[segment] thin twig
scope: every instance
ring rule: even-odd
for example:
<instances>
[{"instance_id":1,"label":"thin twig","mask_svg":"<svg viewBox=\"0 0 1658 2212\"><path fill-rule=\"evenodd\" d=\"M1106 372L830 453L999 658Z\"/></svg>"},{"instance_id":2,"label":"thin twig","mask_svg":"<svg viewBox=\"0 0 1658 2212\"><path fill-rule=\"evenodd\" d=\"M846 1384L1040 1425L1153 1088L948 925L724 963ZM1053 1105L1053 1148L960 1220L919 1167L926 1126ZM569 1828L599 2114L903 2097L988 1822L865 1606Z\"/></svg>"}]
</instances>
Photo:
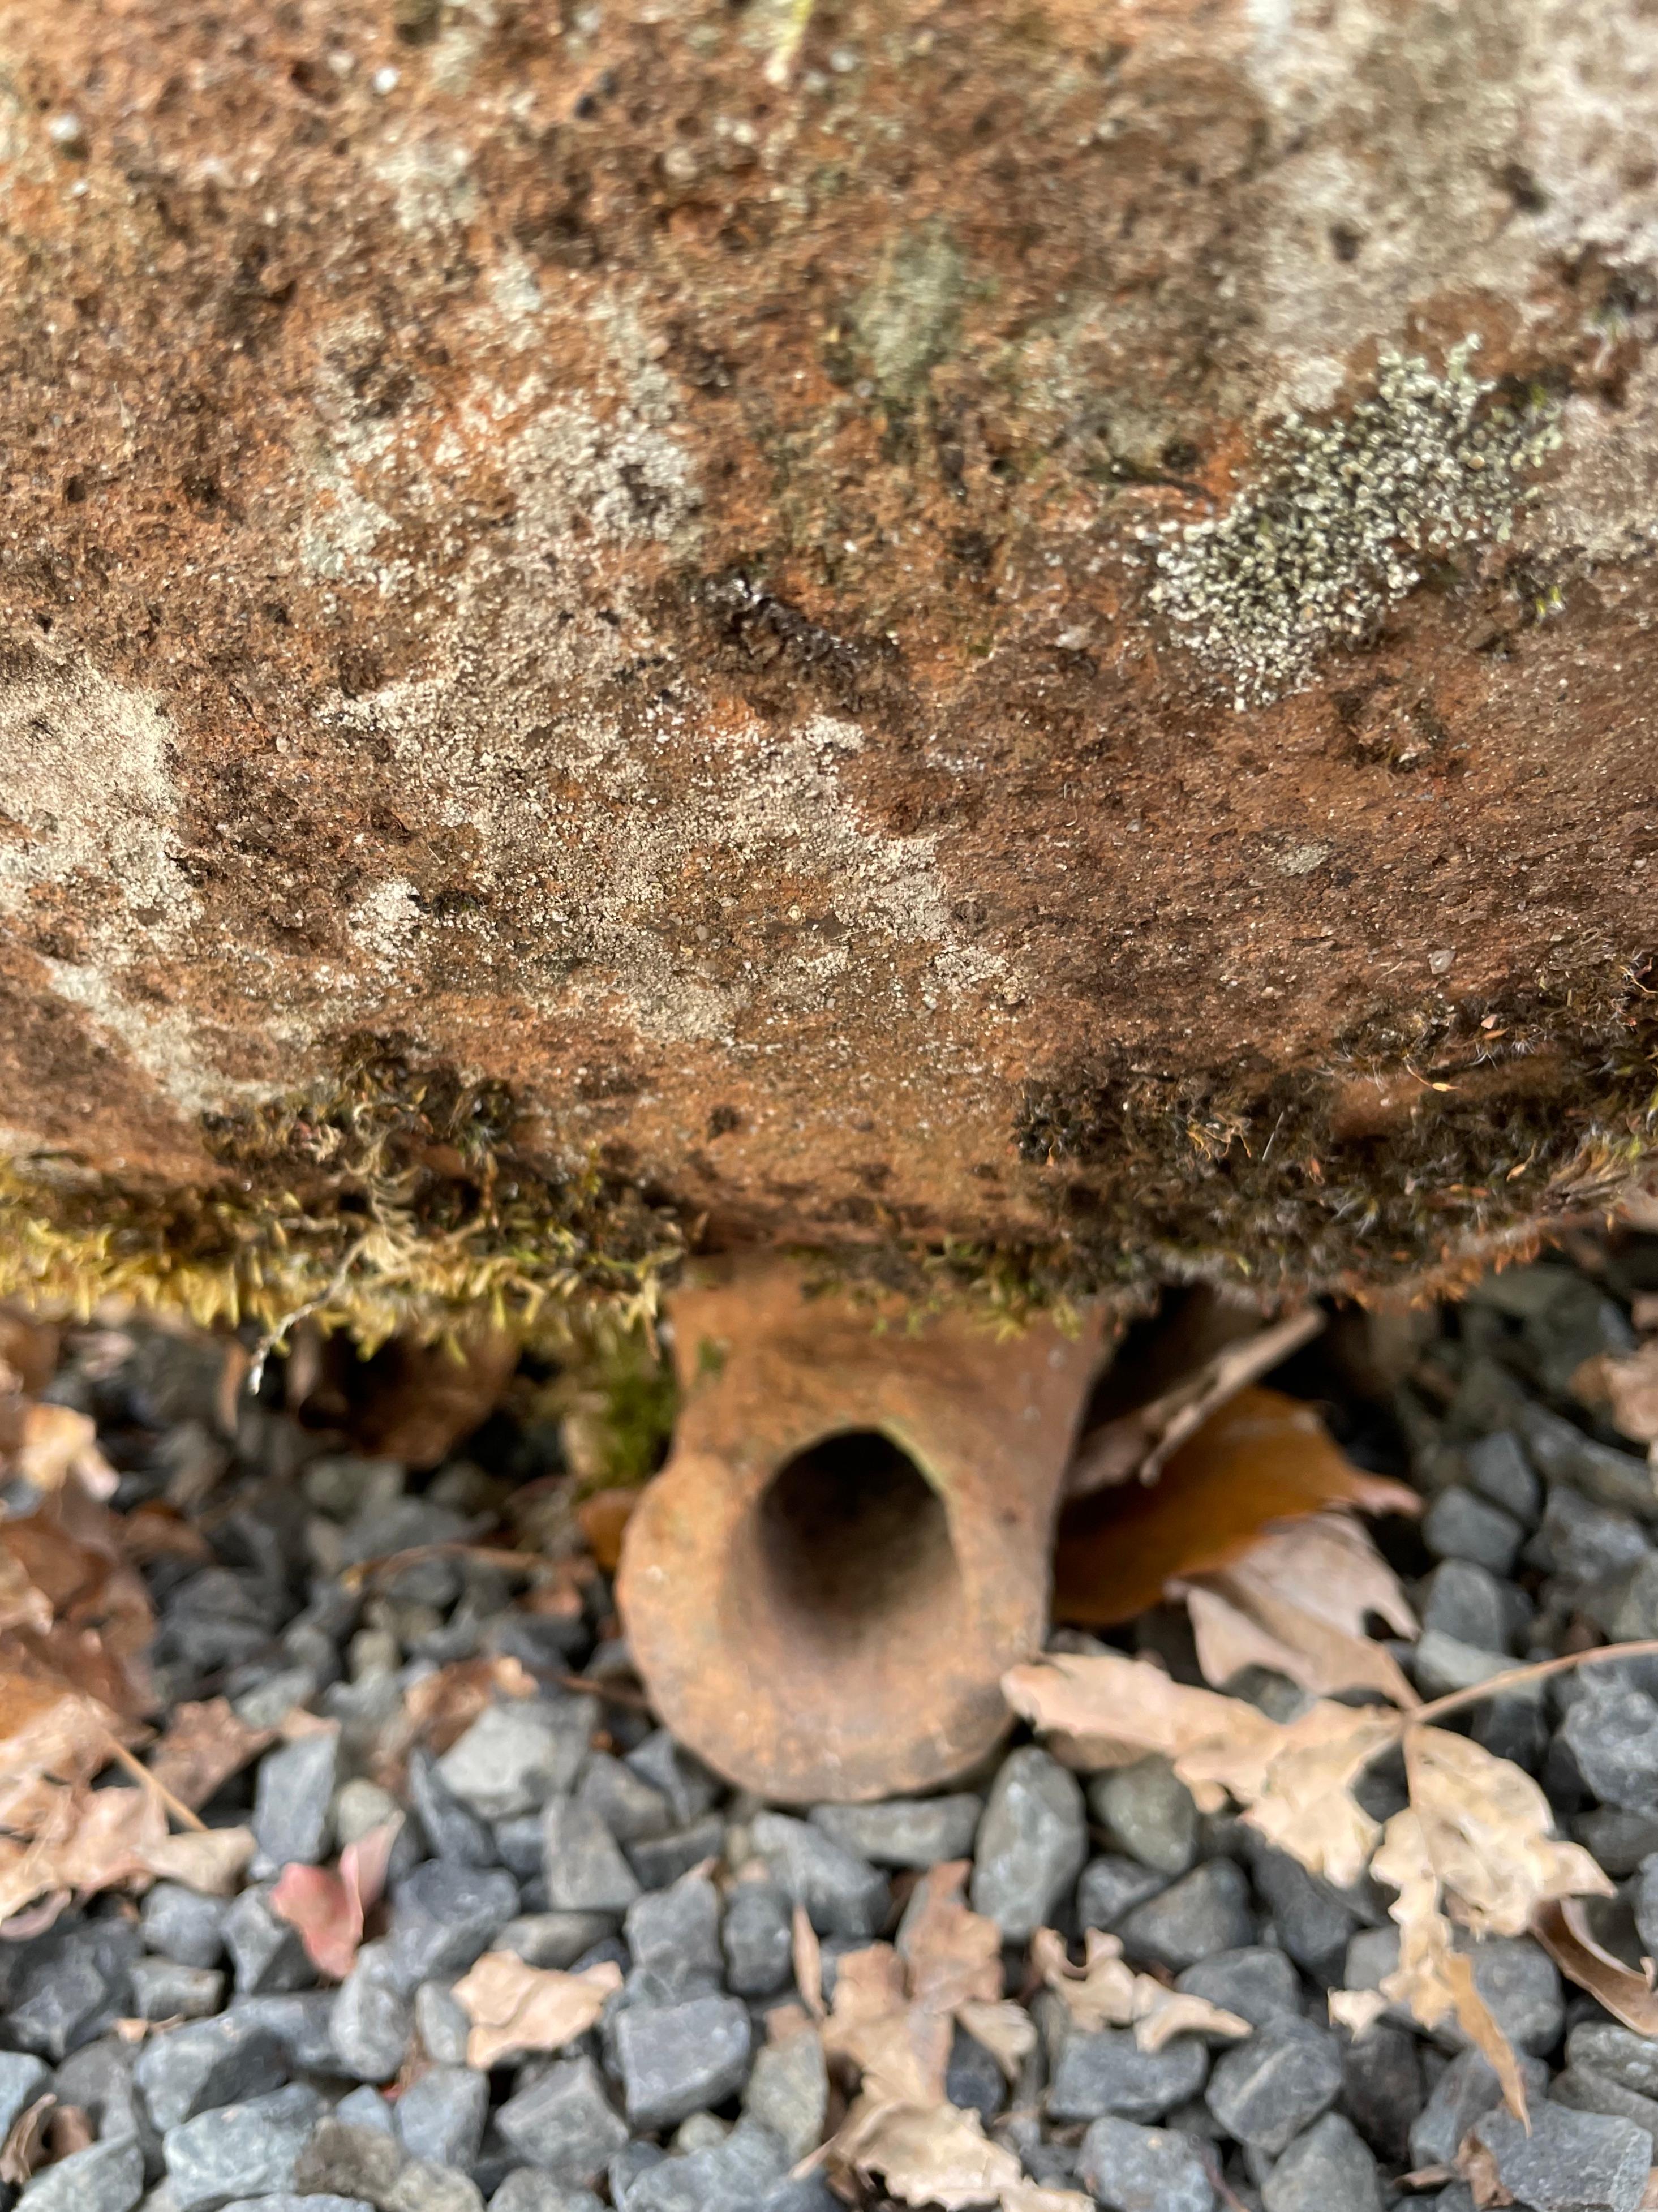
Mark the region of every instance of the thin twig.
<instances>
[{"instance_id":1,"label":"thin twig","mask_svg":"<svg viewBox=\"0 0 1658 2212\"><path fill-rule=\"evenodd\" d=\"M394 1569L398 1571L433 1559L459 1559L471 1563L524 1573L531 1577L556 1572L559 1563L537 1554L470 1544L462 1540L449 1540L415 1547L347 1566L340 1578L343 1586L352 1592L360 1589L367 1578Z\"/></svg>"},{"instance_id":2,"label":"thin twig","mask_svg":"<svg viewBox=\"0 0 1658 2212\"><path fill-rule=\"evenodd\" d=\"M560 1686L574 1692L588 1695L644 1712L654 1712L654 1708L643 1691L621 1686L603 1679L566 1674L554 1678Z\"/></svg>"},{"instance_id":3,"label":"thin twig","mask_svg":"<svg viewBox=\"0 0 1658 2212\"><path fill-rule=\"evenodd\" d=\"M1658 1656L1658 1638L1602 1646L1523 1666L1415 1708L1404 1716L1406 1729L1412 1729L1437 1719L1442 1715L1508 1693L1513 1688L1586 1665L1643 1656Z\"/></svg>"},{"instance_id":4,"label":"thin twig","mask_svg":"<svg viewBox=\"0 0 1658 2212\"><path fill-rule=\"evenodd\" d=\"M198 1832L205 1832L207 1824L192 1810L174 1796L148 1767L111 1735L107 1739L108 1747L115 1759L131 1773L137 1781L157 1798L171 1815L183 1826Z\"/></svg>"}]
</instances>

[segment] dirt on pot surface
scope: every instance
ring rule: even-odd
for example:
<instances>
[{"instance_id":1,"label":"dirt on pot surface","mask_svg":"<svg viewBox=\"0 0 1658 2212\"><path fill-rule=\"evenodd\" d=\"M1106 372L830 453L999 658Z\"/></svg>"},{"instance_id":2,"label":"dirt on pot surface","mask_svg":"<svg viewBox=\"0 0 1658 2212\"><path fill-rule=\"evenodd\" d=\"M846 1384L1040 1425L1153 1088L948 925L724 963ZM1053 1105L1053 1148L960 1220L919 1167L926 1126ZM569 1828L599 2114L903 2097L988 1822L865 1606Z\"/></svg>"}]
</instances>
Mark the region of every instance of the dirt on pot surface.
<instances>
[{"instance_id":1,"label":"dirt on pot surface","mask_svg":"<svg viewBox=\"0 0 1658 2212\"><path fill-rule=\"evenodd\" d=\"M15 1218L73 1241L88 1219L165 1269L269 1234L291 1185L227 1156L223 1127L275 1101L326 1117L359 1034L510 1100L512 1171L561 1192L589 1164L709 1248L793 1242L896 1257L962 1241L1079 1288L1158 1265L1316 1282L1413 1274L1622 1166L1645 1131L1652 506L1652 27L1637 5L1309 9L708 4L628 11L262 0L226 14L71 0L0 8L7 210L0 411L10 532L0 562L0 1054ZM598 1224L575 1269L590 1288L638 1239Z\"/></svg>"}]
</instances>

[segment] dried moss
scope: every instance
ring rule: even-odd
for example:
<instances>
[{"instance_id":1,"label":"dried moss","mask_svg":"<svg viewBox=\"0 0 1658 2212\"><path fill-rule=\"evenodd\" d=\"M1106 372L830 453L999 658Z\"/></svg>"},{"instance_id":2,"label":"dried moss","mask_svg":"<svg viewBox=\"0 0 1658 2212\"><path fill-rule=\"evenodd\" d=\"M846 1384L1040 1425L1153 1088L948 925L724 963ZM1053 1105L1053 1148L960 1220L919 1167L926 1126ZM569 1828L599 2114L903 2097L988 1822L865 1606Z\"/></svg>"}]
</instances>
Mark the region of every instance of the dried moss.
<instances>
[{"instance_id":1,"label":"dried moss","mask_svg":"<svg viewBox=\"0 0 1658 2212\"><path fill-rule=\"evenodd\" d=\"M208 1148L226 1172L199 1188L145 1190L109 1177L38 1165L0 1170L0 1294L63 1301L85 1312L106 1294L183 1310L202 1324L253 1322L274 1334L303 1313L370 1350L398 1331L434 1339L491 1325L559 1340L574 1306L630 1324L653 1311L660 1278L686 1249L682 1224L671 1206L590 1162L566 1174L525 1158L514 1146L515 1101L502 1085L470 1081L451 1068L419 1066L396 1041L355 1039L347 1045L333 1077L309 1091L203 1123Z\"/></svg>"},{"instance_id":2,"label":"dried moss","mask_svg":"<svg viewBox=\"0 0 1658 2212\"><path fill-rule=\"evenodd\" d=\"M1134 1290L1152 1279L1227 1279L1270 1295L1287 1288L1356 1291L1452 1274L1473 1252L1531 1239L1552 1219L1606 1203L1652 1146L1658 1121L1658 1007L1642 971L1611 980L1599 1005L1567 988L1532 988L1476 1010L1446 1000L1406 1022L1376 1015L1353 1027L1321 1066L1273 1072L1248 1061L1203 1076L1156 1075L1100 1066L1029 1091L1016 1134L1022 1157L1033 1166L1064 1171L1049 1193L1062 1239L1035 1259L1038 1277L1068 1274L1074 1291Z\"/></svg>"}]
</instances>

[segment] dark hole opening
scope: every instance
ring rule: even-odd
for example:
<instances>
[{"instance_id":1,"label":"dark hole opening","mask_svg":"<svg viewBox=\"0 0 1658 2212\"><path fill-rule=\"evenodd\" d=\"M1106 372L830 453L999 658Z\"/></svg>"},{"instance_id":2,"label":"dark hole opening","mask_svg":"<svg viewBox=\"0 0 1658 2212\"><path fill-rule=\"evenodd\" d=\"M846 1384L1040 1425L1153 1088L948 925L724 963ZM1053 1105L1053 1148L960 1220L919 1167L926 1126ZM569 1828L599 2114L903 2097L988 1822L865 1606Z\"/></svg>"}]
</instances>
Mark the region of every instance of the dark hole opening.
<instances>
[{"instance_id":1,"label":"dark hole opening","mask_svg":"<svg viewBox=\"0 0 1658 2212\"><path fill-rule=\"evenodd\" d=\"M957 1576L944 1503L907 1453L880 1431L862 1430L832 1434L784 1464L760 1502L756 1523L761 1560L779 1607L831 1636L852 1636L868 1625L890 1622L895 1613L925 1605Z\"/></svg>"}]
</instances>

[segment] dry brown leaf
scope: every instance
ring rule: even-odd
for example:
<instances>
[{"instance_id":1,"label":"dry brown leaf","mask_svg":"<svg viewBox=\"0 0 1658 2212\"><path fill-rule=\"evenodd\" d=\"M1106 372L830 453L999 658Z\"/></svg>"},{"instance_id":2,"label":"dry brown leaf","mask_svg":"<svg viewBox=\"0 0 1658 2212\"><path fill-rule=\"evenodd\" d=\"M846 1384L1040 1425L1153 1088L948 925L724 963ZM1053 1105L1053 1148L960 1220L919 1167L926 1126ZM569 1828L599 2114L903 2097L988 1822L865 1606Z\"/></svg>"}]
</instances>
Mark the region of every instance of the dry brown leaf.
<instances>
[{"instance_id":1,"label":"dry brown leaf","mask_svg":"<svg viewBox=\"0 0 1658 2212\"><path fill-rule=\"evenodd\" d=\"M1476 1934L1516 1936L1525 1931L1540 1905L1566 1895L1613 1895L1613 1885L1584 1848L1553 1838L1552 1810L1540 1786L1523 1771L1461 1735L1429 1727L1408 1730L1404 1741L1407 1784L1430 1864L1462 1923Z\"/></svg>"},{"instance_id":2,"label":"dry brown leaf","mask_svg":"<svg viewBox=\"0 0 1658 2212\"><path fill-rule=\"evenodd\" d=\"M950 2017L909 2002L904 1964L891 1945L878 1943L841 1957L837 1964L833 2008L822 2030L825 2057L843 2061L860 2075L865 2102L927 2107L942 2102L952 2032Z\"/></svg>"},{"instance_id":3,"label":"dry brown leaf","mask_svg":"<svg viewBox=\"0 0 1658 2212\"><path fill-rule=\"evenodd\" d=\"M1531 1932L1564 1975L1594 1997L1617 2020L1640 2035L1658 2039L1658 1991L1655 1990L1652 1962L1645 1960L1639 1972L1605 1950L1594 1937L1584 1906L1571 1897L1552 1901L1540 1909Z\"/></svg>"},{"instance_id":4,"label":"dry brown leaf","mask_svg":"<svg viewBox=\"0 0 1658 2212\"><path fill-rule=\"evenodd\" d=\"M226 1828L195 1830L168 1835L146 1846L142 1856L148 1872L206 1895L229 1896L235 1893L255 1851L255 1839L251 1831L240 1826Z\"/></svg>"},{"instance_id":5,"label":"dry brown leaf","mask_svg":"<svg viewBox=\"0 0 1658 2212\"><path fill-rule=\"evenodd\" d=\"M792 1912L792 1960L796 1986L809 2013L815 2021L822 2022L826 2014L823 1997L821 1947L805 1907L796 1903Z\"/></svg>"},{"instance_id":6,"label":"dry brown leaf","mask_svg":"<svg viewBox=\"0 0 1658 2212\"><path fill-rule=\"evenodd\" d=\"M1008 1999L993 2002L969 1999L957 2008L955 2016L960 2025L990 2052L1010 2082L1017 2082L1024 2059L1035 2045L1038 2031L1025 2008Z\"/></svg>"},{"instance_id":7,"label":"dry brown leaf","mask_svg":"<svg viewBox=\"0 0 1658 2212\"><path fill-rule=\"evenodd\" d=\"M106 1501L117 1487L118 1477L97 1448L95 1425L89 1417L62 1405L33 1403L24 1409L21 1437L14 1454L15 1472L43 1494L58 1490L71 1479L78 1480L90 1498Z\"/></svg>"},{"instance_id":8,"label":"dry brown leaf","mask_svg":"<svg viewBox=\"0 0 1658 2212\"><path fill-rule=\"evenodd\" d=\"M1221 1407L1169 1458L1155 1486L1122 1486L1078 1501L1062 1517L1055 1564L1054 1617L1090 1626L1116 1626L1158 1601L1168 1582L1221 1572L1250 1549L1267 1528L1342 1504L1374 1512L1419 1511L1420 1499L1412 1490L1354 1468L1335 1445L1313 1407L1275 1392L1251 1386Z\"/></svg>"},{"instance_id":9,"label":"dry brown leaf","mask_svg":"<svg viewBox=\"0 0 1658 2212\"><path fill-rule=\"evenodd\" d=\"M472 2023L467 2043L467 2063L485 2072L509 2056L561 2050L598 2021L607 1998L623 1984L620 1969L609 1960L575 1973L534 1968L507 1951L485 1953L453 1987L452 1994Z\"/></svg>"},{"instance_id":10,"label":"dry brown leaf","mask_svg":"<svg viewBox=\"0 0 1658 2212\"><path fill-rule=\"evenodd\" d=\"M0 1359L13 1371L21 1392L30 1397L39 1397L56 1373L60 1347L60 1333L56 1326L9 1310L0 1310Z\"/></svg>"},{"instance_id":11,"label":"dry brown leaf","mask_svg":"<svg viewBox=\"0 0 1658 2212\"><path fill-rule=\"evenodd\" d=\"M274 1740L274 1731L251 1728L238 1717L227 1698L220 1698L176 1706L160 1740L151 1749L145 1763L158 1783L193 1810L205 1802L225 1781L246 1765Z\"/></svg>"},{"instance_id":12,"label":"dry brown leaf","mask_svg":"<svg viewBox=\"0 0 1658 2212\"><path fill-rule=\"evenodd\" d=\"M1023 2180L1003 2189L999 2197L1003 2212L1098 2212L1094 2198L1084 2193L1053 2189Z\"/></svg>"},{"instance_id":13,"label":"dry brown leaf","mask_svg":"<svg viewBox=\"0 0 1658 2212\"><path fill-rule=\"evenodd\" d=\"M1453 2161L1453 2170L1467 2183L1476 2212L1497 2212L1497 2209L1514 2205L1515 2199L1501 2181L1496 2158L1488 2148L1470 2134L1458 2148Z\"/></svg>"},{"instance_id":14,"label":"dry brown leaf","mask_svg":"<svg viewBox=\"0 0 1658 2212\"><path fill-rule=\"evenodd\" d=\"M19 2112L0 2145L0 2182L16 2189L25 2185L44 2160L46 2124L57 2103L56 2096L48 2092Z\"/></svg>"},{"instance_id":15,"label":"dry brown leaf","mask_svg":"<svg viewBox=\"0 0 1658 2212\"><path fill-rule=\"evenodd\" d=\"M1619 1433L1643 1444L1658 1440L1658 1338L1643 1344L1628 1355L1598 1354L1587 1361L1571 1377L1572 1392L1587 1404L1605 1406Z\"/></svg>"},{"instance_id":16,"label":"dry brown leaf","mask_svg":"<svg viewBox=\"0 0 1658 2212\"><path fill-rule=\"evenodd\" d=\"M1174 1681L1150 1662L1118 1656L1055 1654L1013 1669L1004 1679L1004 1691L1014 1710L1051 1735L1050 1748L1065 1761L1086 1770L1129 1764L1153 1751L1168 1756L1204 1810L1218 1810L1229 1791L1245 1808L1244 1818L1270 1840L1340 1887L1357 1881L1380 1832L1351 1795L1351 1784L1368 1761L1398 1737L1403 1715L1319 1702L1288 1726L1274 1723L1249 1705Z\"/></svg>"},{"instance_id":17,"label":"dry brown leaf","mask_svg":"<svg viewBox=\"0 0 1658 2212\"><path fill-rule=\"evenodd\" d=\"M1063 1939L1054 1929L1039 1929L1031 1945L1031 1964L1061 1999L1078 2027L1090 2031L1110 2026L1132 2027L1138 2048L1156 2052L1175 2036L1188 2033L1242 2037L1252 2033L1249 2023L1204 1999L1171 1990L1150 1975L1134 1972L1123 1960L1121 1942L1116 1936L1092 1929L1084 1934L1085 1963L1082 1969L1071 1966Z\"/></svg>"},{"instance_id":18,"label":"dry brown leaf","mask_svg":"<svg viewBox=\"0 0 1658 2212\"><path fill-rule=\"evenodd\" d=\"M945 2212L963 2212L963 2208L994 2203L1005 2191L1023 2187L1024 2177L1017 2155L985 2138L980 2114L939 2104L926 2106L898 2103L870 2105L860 2100L864 2108L851 2118L837 2140L837 2158L865 2175L880 2175L890 2196L913 2206L938 2205Z\"/></svg>"},{"instance_id":19,"label":"dry brown leaf","mask_svg":"<svg viewBox=\"0 0 1658 2212\"><path fill-rule=\"evenodd\" d=\"M490 1329L472 1336L463 1345L434 1345L404 1337L393 1339L360 1366L352 1379L348 1427L355 1448L421 1471L440 1464L456 1443L482 1425L499 1401L518 1363L520 1340L509 1331Z\"/></svg>"},{"instance_id":20,"label":"dry brown leaf","mask_svg":"<svg viewBox=\"0 0 1658 2212\"><path fill-rule=\"evenodd\" d=\"M1451 2014L1496 2073L1510 2110L1528 2125L1525 2086L1515 2053L1476 1988L1470 1959L1453 1950L1451 1925L1440 1908L1441 1890L1418 1814L1409 1808L1390 1818L1372 1862L1372 1874L1399 1893L1389 1911L1400 1929L1400 1966L1381 1983L1381 1993L1391 2001L1406 2002L1420 2025L1430 2030Z\"/></svg>"},{"instance_id":21,"label":"dry brown leaf","mask_svg":"<svg viewBox=\"0 0 1658 2212\"><path fill-rule=\"evenodd\" d=\"M1073 1498L1137 1478L1145 1485L1155 1480L1165 1461L1212 1414L1245 1387L1283 1361L1325 1327L1325 1315L1310 1306L1269 1327L1224 1343L1162 1394L1089 1431L1082 1438L1066 1479L1066 1493Z\"/></svg>"},{"instance_id":22,"label":"dry brown leaf","mask_svg":"<svg viewBox=\"0 0 1658 2212\"><path fill-rule=\"evenodd\" d=\"M577 1506L575 1518L598 1565L606 1573L613 1573L619 1565L623 1537L641 1494L640 1488L610 1488L593 1492Z\"/></svg>"},{"instance_id":23,"label":"dry brown leaf","mask_svg":"<svg viewBox=\"0 0 1658 2212\"><path fill-rule=\"evenodd\" d=\"M32 1832L26 1842L0 1838L0 1921L10 1920L38 1898L65 1893L92 1893L124 1881L149 1879L143 1855L149 1846L166 1838L166 1817L157 1800L145 1790L119 1787L90 1790L79 1785L46 1788L33 1800Z\"/></svg>"},{"instance_id":24,"label":"dry brown leaf","mask_svg":"<svg viewBox=\"0 0 1658 2212\"><path fill-rule=\"evenodd\" d=\"M1219 1687L1248 1664L1270 1667L1314 1694L1371 1687L1402 1707L1418 1703L1415 1691L1388 1650L1363 1632L1368 1614L1376 1613L1400 1636L1415 1636L1417 1624L1397 1580L1358 1523L1344 1513L1324 1513L1263 1534L1242 1559L1220 1574L1169 1586L1169 1595L1186 1597L1200 1664L1206 1680Z\"/></svg>"},{"instance_id":25,"label":"dry brown leaf","mask_svg":"<svg viewBox=\"0 0 1658 2212\"><path fill-rule=\"evenodd\" d=\"M499 1655L459 1661L440 1668L411 1686L405 1696L400 1724L389 1734L380 1754L401 1757L412 1743L423 1740L439 1754L451 1747L489 1705L501 1698L534 1698L537 1693L537 1683L519 1662L509 1656Z\"/></svg>"},{"instance_id":26,"label":"dry brown leaf","mask_svg":"<svg viewBox=\"0 0 1658 2212\"><path fill-rule=\"evenodd\" d=\"M937 1864L924 1875L914 1893L897 1939L897 1950L907 1968L911 1999L933 2011L950 2013L970 2001L994 2003L1004 1995L1000 1932L995 1922L969 1909L962 1899L972 1862L963 1860Z\"/></svg>"},{"instance_id":27,"label":"dry brown leaf","mask_svg":"<svg viewBox=\"0 0 1658 2212\"><path fill-rule=\"evenodd\" d=\"M1331 1990L1327 1999L1329 2017L1334 2024L1347 2027L1356 2042L1362 2039L1389 2007L1390 2000L1376 1990Z\"/></svg>"}]
</instances>

